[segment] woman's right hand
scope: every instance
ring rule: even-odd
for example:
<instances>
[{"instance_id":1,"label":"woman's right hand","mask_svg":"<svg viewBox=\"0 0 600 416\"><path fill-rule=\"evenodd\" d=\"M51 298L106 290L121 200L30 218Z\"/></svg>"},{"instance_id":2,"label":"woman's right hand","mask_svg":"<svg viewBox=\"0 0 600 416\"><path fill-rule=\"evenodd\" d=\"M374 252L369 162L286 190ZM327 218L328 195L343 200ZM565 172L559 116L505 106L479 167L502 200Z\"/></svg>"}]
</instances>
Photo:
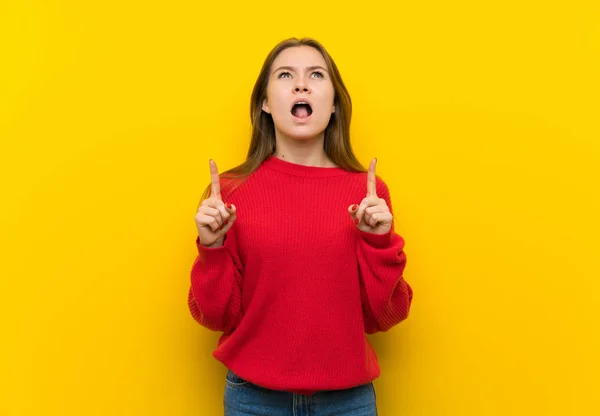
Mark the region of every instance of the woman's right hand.
<instances>
[{"instance_id":1,"label":"woman's right hand","mask_svg":"<svg viewBox=\"0 0 600 416\"><path fill-rule=\"evenodd\" d=\"M207 247L218 247L223 245L225 235L233 224L236 218L236 207L228 203L223 203L220 192L220 181L216 163L210 158L211 186L211 193L210 197L202 202L195 217L195 221L197 226L200 244Z\"/></svg>"}]
</instances>

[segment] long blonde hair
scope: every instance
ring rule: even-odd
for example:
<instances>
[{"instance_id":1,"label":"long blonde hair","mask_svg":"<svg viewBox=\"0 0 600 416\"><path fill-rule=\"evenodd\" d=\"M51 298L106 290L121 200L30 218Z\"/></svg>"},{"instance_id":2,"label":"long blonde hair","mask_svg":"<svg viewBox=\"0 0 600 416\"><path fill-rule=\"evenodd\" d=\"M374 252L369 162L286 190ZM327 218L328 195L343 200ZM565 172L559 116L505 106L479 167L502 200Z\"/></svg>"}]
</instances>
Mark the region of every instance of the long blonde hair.
<instances>
[{"instance_id":1,"label":"long blonde hair","mask_svg":"<svg viewBox=\"0 0 600 416\"><path fill-rule=\"evenodd\" d=\"M321 43L314 39L306 37L300 39L295 37L281 41L270 52L264 62L252 92L250 112L252 127L252 135L246 161L239 165L220 174L221 178L232 179L227 184L238 184L260 166L263 161L274 154L276 141L274 124L271 114L262 111L262 105L267 93L267 88L271 67L278 54L290 47L309 46L319 50L325 61L333 83L335 112L331 114L330 120L325 130L324 139L324 150L328 157L338 166L346 170L356 172L367 172L357 159L353 152L350 141L350 125L352 110L351 98L334 61ZM211 188L210 182L202 196L201 201L210 196Z\"/></svg>"}]
</instances>

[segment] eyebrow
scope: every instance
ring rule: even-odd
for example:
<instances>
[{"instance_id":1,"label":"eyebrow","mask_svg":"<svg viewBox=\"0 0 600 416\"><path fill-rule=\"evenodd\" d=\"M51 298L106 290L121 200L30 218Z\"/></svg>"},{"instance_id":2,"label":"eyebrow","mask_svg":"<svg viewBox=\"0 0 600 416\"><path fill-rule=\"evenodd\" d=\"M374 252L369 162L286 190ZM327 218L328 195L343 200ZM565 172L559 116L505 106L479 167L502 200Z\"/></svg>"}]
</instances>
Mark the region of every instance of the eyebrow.
<instances>
[{"instance_id":1,"label":"eyebrow","mask_svg":"<svg viewBox=\"0 0 600 416\"><path fill-rule=\"evenodd\" d=\"M273 73L274 73L282 69L285 69L290 70L296 72L296 68L295 67L287 66L282 66L273 71ZM328 72L327 69L326 69L321 66L309 66L304 69L310 70L317 69L321 69L325 71L326 72Z\"/></svg>"}]
</instances>

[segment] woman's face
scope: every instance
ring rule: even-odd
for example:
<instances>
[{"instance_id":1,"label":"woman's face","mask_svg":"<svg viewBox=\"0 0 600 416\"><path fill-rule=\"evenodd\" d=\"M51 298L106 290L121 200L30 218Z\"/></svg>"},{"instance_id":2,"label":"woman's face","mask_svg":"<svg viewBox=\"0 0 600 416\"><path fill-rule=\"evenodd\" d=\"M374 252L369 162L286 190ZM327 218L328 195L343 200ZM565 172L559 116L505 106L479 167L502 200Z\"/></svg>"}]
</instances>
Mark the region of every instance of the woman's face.
<instances>
[{"instance_id":1,"label":"woman's face","mask_svg":"<svg viewBox=\"0 0 600 416\"><path fill-rule=\"evenodd\" d=\"M272 116L277 134L296 139L302 139L313 138L323 133L329 122L331 115L334 111L334 88L324 59L318 50L309 46L301 46L284 49L277 57L271 66L267 89L267 96L261 108ZM293 105L297 102L304 102L309 105Z\"/></svg>"}]
</instances>

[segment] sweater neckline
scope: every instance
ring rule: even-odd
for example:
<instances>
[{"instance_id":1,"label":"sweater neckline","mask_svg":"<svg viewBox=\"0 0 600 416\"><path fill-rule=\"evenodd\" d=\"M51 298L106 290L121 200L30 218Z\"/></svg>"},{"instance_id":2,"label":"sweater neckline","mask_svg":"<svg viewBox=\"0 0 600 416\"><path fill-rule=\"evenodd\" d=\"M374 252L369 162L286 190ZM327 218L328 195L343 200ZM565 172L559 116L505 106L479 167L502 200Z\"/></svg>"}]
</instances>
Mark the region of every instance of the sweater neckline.
<instances>
[{"instance_id":1,"label":"sweater neckline","mask_svg":"<svg viewBox=\"0 0 600 416\"><path fill-rule=\"evenodd\" d=\"M339 176L350 173L341 167L320 167L303 165L287 161L280 159L273 155L270 155L263 163L263 165L271 169L281 172L299 176L316 177L326 177Z\"/></svg>"}]
</instances>

